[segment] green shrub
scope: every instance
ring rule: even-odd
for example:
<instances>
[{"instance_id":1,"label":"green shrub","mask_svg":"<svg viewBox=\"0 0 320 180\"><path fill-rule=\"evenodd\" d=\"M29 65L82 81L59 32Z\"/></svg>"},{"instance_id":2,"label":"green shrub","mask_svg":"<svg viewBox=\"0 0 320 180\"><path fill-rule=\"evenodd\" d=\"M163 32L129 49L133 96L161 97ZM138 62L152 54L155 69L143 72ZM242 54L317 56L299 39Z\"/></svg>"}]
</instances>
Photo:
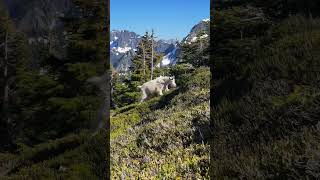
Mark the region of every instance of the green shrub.
<instances>
[{"instance_id":1,"label":"green shrub","mask_svg":"<svg viewBox=\"0 0 320 180\"><path fill-rule=\"evenodd\" d=\"M235 60L225 67L231 67L235 69L225 69L223 76L213 74L214 86L213 106L211 110L212 123L211 128L214 133L210 140L212 149L211 154L211 174L214 179L230 179L234 178L249 179L316 179L320 176L317 167L320 161L315 152L319 150L318 128L320 115L318 111L320 105L318 80L320 80L319 71L311 67L318 67L319 59L320 32L318 19L311 20L300 16L293 16L281 22L277 22L272 28L264 30L265 36L259 37L260 32L256 32L257 37L252 44L252 52L250 57L239 54L238 60L248 60L237 64ZM228 54L224 54L220 49L218 53L223 58L229 58ZM242 51L240 45L231 51Z\"/></svg>"}]
</instances>

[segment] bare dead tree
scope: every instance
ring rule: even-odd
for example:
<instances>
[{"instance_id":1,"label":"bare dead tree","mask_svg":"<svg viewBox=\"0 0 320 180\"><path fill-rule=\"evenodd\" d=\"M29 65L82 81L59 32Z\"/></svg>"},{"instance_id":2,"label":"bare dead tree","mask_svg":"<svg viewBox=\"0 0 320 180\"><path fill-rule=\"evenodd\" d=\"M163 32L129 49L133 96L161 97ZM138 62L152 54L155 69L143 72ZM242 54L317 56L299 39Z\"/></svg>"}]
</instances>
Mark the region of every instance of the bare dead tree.
<instances>
[{"instance_id":1,"label":"bare dead tree","mask_svg":"<svg viewBox=\"0 0 320 180\"><path fill-rule=\"evenodd\" d=\"M8 79L9 81L8 70L9 66L8 57L8 28L6 28L5 33L4 50L4 60L2 64L3 66L3 73L4 81L3 98L3 102L2 107L4 111L4 118L8 121L7 111L9 104L9 84Z\"/></svg>"},{"instance_id":2,"label":"bare dead tree","mask_svg":"<svg viewBox=\"0 0 320 180\"><path fill-rule=\"evenodd\" d=\"M146 75L146 70L145 65L146 67L145 60L146 60L145 47L144 43L142 42L141 46L142 44L143 55L143 68L144 78Z\"/></svg>"},{"instance_id":3,"label":"bare dead tree","mask_svg":"<svg viewBox=\"0 0 320 180\"><path fill-rule=\"evenodd\" d=\"M154 31L152 28L151 41L151 50L152 52L151 57L151 81L153 78L154 64Z\"/></svg>"}]
</instances>

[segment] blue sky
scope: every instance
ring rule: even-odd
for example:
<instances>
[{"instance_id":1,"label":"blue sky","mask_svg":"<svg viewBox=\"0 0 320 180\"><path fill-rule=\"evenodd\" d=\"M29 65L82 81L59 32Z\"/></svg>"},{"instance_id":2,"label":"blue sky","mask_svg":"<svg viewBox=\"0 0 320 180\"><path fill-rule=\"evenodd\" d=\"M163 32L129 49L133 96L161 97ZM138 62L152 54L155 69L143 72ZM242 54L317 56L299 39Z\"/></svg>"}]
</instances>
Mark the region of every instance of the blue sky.
<instances>
[{"instance_id":1,"label":"blue sky","mask_svg":"<svg viewBox=\"0 0 320 180\"><path fill-rule=\"evenodd\" d=\"M210 18L210 0L110 0L110 22L111 30L127 30L135 32L141 35L143 35L146 30L150 31L153 28L158 39L174 39L179 38L180 41L187 35L193 26L203 19Z\"/></svg>"}]
</instances>

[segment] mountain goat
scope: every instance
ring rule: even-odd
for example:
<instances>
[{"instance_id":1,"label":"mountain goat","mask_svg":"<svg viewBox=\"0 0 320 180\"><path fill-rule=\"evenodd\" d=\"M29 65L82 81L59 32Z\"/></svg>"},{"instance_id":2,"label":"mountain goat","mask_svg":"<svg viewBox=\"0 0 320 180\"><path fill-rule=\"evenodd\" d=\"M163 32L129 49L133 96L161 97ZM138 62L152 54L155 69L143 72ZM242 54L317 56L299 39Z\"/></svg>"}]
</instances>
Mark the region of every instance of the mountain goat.
<instances>
[{"instance_id":1,"label":"mountain goat","mask_svg":"<svg viewBox=\"0 0 320 180\"><path fill-rule=\"evenodd\" d=\"M140 86L138 86L141 90L142 94L142 98L140 102L142 102L154 96L161 96L163 95L163 91L169 91L169 87L171 88L175 88L176 86L174 75L173 77L163 76L161 76L153 80L147 82Z\"/></svg>"}]
</instances>

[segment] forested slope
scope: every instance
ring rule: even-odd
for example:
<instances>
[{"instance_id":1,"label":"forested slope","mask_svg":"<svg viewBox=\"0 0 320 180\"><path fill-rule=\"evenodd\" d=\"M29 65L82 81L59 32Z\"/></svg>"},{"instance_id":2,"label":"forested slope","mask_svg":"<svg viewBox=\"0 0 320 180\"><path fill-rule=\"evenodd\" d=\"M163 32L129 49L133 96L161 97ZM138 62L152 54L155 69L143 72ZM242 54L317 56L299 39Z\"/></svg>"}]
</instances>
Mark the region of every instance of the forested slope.
<instances>
[{"instance_id":1,"label":"forested slope","mask_svg":"<svg viewBox=\"0 0 320 180\"><path fill-rule=\"evenodd\" d=\"M93 77L97 78L106 73L109 68L107 56L108 48L108 25L106 18L108 4L103 1L69 0L73 6L73 11L59 17L59 22L63 22L63 26L59 26L61 36L65 39L61 42L52 35L56 29L44 28L37 29L36 25L46 25L47 20L55 19L50 13L55 10L54 2L46 1L24 1L26 7L35 6L34 12L28 20L34 22L29 25L37 30L31 34L21 29L9 15L18 13L8 11L13 10L0 3L0 54L1 66L0 87L1 111L0 122L1 126L0 131L1 140L0 153L0 173L1 179L104 179L108 172L107 155L108 143L106 130L102 128L98 130L102 123L105 128L106 118L103 114L108 110L108 106L103 107L110 97L101 92L98 85L86 81ZM63 49L64 56L57 56L53 50L58 43L59 48ZM43 14L41 10L37 9L38 5L48 8L48 14ZM50 38L44 37L46 33ZM103 108L103 112L98 111Z\"/></svg>"},{"instance_id":2,"label":"forested slope","mask_svg":"<svg viewBox=\"0 0 320 180\"><path fill-rule=\"evenodd\" d=\"M253 2L239 1L219 1L212 10L214 15L211 32L215 37L212 41L212 59L214 63L213 72L212 89L213 93L211 111L213 137L210 138L212 150L211 159L211 174L214 179L230 178L257 179L319 179L319 153L320 147L319 130L320 86L319 88L320 68L319 54L320 50L320 21L318 17L319 5L316 1L298 1L257 1Z\"/></svg>"}]
</instances>

